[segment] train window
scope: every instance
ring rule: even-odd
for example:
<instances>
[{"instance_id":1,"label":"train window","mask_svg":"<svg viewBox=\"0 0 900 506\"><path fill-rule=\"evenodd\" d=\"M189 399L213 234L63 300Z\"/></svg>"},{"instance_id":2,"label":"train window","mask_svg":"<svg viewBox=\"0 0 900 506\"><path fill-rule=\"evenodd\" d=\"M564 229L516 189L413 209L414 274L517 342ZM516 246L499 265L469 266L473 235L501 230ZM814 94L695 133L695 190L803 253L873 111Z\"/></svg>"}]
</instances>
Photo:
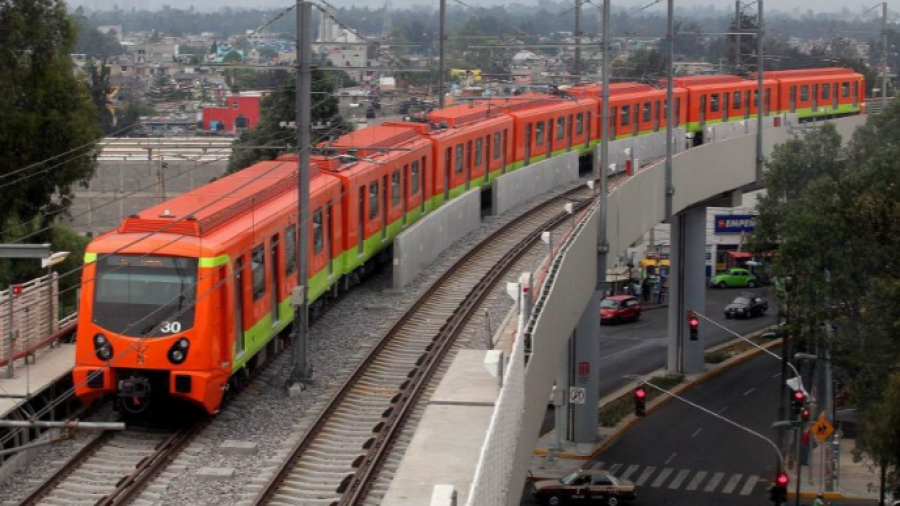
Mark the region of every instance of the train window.
<instances>
[{"instance_id":1,"label":"train window","mask_svg":"<svg viewBox=\"0 0 900 506\"><path fill-rule=\"evenodd\" d=\"M741 103L741 95L743 95L739 92L737 92L733 94L733 109L740 109L742 104Z\"/></svg>"},{"instance_id":2,"label":"train window","mask_svg":"<svg viewBox=\"0 0 900 506\"><path fill-rule=\"evenodd\" d=\"M456 174L462 173L463 169L463 144L458 144L455 149L455 163L454 170Z\"/></svg>"},{"instance_id":3,"label":"train window","mask_svg":"<svg viewBox=\"0 0 900 506\"><path fill-rule=\"evenodd\" d=\"M576 115L576 135L580 135L582 134L584 130L584 126L583 113L580 113Z\"/></svg>"},{"instance_id":4,"label":"train window","mask_svg":"<svg viewBox=\"0 0 900 506\"><path fill-rule=\"evenodd\" d=\"M643 117L642 121L647 122L651 121L652 113L652 106L650 102L645 102L643 105Z\"/></svg>"},{"instance_id":5,"label":"train window","mask_svg":"<svg viewBox=\"0 0 900 506\"><path fill-rule=\"evenodd\" d=\"M481 166L482 162L483 154L483 140L479 137L475 142L475 166L477 167Z\"/></svg>"},{"instance_id":6,"label":"train window","mask_svg":"<svg viewBox=\"0 0 900 506\"><path fill-rule=\"evenodd\" d=\"M314 211L312 220L314 255L318 254L322 251L324 244L323 212L321 208Z\"/></svg>"},{"instance_id":7,"label":"train window","mask_svg":"<svg viewBox=\"0 0 900 506\"><path fill-rule=\"evenodd\" d=\"M371 220L377 218L378 214L378 181L372 181L369 186L369 219Z\"/></svg>"},{"instance_id":8,"label":"train window","mask_svg":"<svg viewBox=\"0 0 900 506\"><path fill-rule=\"evenodd\" d=\"M849 83L844 82L846 83L841 83L841 96L844 97L848 97L850 92Z\"/></svg>"},{"instance_id":9,"label":"train window","mask_svg":"<svg viewBox=\"0 0 900 506\"><path fill-rule=\"evenodd\" d=\"M719 94L711 94L710 97L710 111L713 112L718 112L720 108L720 104L719 102L720 98Z\"/></svg>"},{"instance_id":10,"label":"train window","mask_svg":"<svg viewBox=\"0 0 900 506\"><path fill-rule=\"evenodd\" d=\"M809 86L807 85L802 85L800 88L801 95L800 98L801 101L808 101L809 99Z\"/></svg>"},{"instance_id":11,"label":"train window","mask_svg":"<svg viewBox=\"0 0 900 506\"><path fill-rule=\"evenodd\" d=\"M621 126L628 126L630 123L630 105L621 105Z\"/></svg>"},{"instance_id":12,"label":"train window","mask_svg":"<svg viewBox=\"0 0 900 506\"><path fill-rule=\"evenodd\" d=\"M830 84L826 83L822 85L822 98L826 100L830 98Z\"/></svg>"},{"instance_id":13,"label":"train window","mask_svg":"<svg viewBox=\"0 0 900 506\"><path fill-rule=\"evenodd\" d=\"M496 160L501 157L501 134L498 132L493 134L493 149L492 147L493 159Z\"/></svg>"},{"instance_id":14,"label":"train window","mask_svg":"<svg viewBox=\"0 0 900 506\"><path fill-rule=\"evenodd\" d=\"M419 161L413 161L411 171L411 194L417 194L419 190Z\"/></svg>"},{"instance_id":15,"label":"train window","mask_svg":"<svg viewBox=\"0 0 900 506\"><path fill-rule=\"evenodd\" d=\"M400 186L400 182L401 180L399 171L395 170L392 174L391 181L391 206L395 207L399 204L401 195Z\"/></svg>"},{"instance_id":16,"label":"train window","mask_svg":"<svg viewBox=\"0 0 900 506\"><path fill-rule=\"evenodd\" d=\"M544 142L544 138L545 122L537 122L535 132L536 132L535 139L535 146L542 146Z\"/></svg>"},{"instance_id":17,"label":"train window","mask_svg":"<svg viewBox=\"0 0 900 506\"><path fill-rule=\"evenodd\" d=\"M285 255L286 259L285 266L286 274L291 274L296 270L297 260L296 230L295 226L292 225L284 230L285 244Z\"/></svg>"},{"instance_id":18,"label":"train window","mask_svg":"<svg viewBox=\"0 0 900 506\"><path fill-rule=\"evenodd\" d=\"M556 121L556 140L560 140L564 139L565 135L565 117L559 117Z\"/></svg>"},{"instance_id":19,"label":"train window","mask_svg":"<svg viewBox=\"0 0 900 506\"><path fill-rule=\"evenodd\" d=\"M252 263L253 299L255 301L261 299L265 294L266 283L265 264L265 245L260 245L253 249L252 254Z\"/></svg>"}]
</instances>

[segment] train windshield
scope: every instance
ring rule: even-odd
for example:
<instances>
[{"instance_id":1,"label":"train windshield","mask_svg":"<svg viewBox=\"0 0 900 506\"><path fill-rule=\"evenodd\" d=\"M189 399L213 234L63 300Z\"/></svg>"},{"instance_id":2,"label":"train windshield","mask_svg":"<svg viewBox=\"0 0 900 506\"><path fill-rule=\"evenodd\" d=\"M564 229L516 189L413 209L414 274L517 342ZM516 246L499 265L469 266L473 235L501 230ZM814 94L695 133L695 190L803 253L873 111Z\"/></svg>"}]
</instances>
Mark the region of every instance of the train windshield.
<instances>
[{"instance_id":1,"label":"train windshield","mask_svg":"<svg viewBox=\"0 0 900 506\"><path fill-rule=\"evenodd\" d=\"M106 330L128 336L138 337L143 336L156 337L175 334L192 328L194 324L198 268L198 260L193 258L129 255L102 255L97 261L97 270L94 289L93 322Z\"/></svg>"}]
</instances>

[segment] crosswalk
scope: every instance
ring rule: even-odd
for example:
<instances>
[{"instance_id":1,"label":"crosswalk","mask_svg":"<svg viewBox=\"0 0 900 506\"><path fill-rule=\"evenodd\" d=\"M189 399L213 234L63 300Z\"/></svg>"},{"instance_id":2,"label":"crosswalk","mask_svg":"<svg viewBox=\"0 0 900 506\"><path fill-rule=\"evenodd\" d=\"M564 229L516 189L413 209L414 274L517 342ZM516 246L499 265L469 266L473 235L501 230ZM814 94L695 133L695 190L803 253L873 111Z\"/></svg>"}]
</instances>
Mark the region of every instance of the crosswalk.
<instances>
[{"instance_id":1,"label":"crosswalk","mask_svg":"<svg viewBox=\"0 0 900 506\"><path fill-rule=\"evenodd\" d=\"M738 473L726 473L703 470L681 469L673 467L662 467L634 464L595 462L590 468L604 469L623 480L629 480L639 487L645 487L674 490L699 491L707 493L734 494L745 496L752 494L758 485L765 485L765 480L758 475L746 475Z\"/></svg>"}]
</instances>

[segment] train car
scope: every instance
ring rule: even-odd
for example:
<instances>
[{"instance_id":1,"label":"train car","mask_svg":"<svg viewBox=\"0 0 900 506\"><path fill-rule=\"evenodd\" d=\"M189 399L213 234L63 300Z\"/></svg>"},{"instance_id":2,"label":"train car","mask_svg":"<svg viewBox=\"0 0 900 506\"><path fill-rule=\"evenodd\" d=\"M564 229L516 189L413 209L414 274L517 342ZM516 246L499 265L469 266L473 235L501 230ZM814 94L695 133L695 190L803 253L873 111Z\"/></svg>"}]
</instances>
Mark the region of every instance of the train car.
<instances>
[{"instance_id":1,"label":"train car","mask_svg":"<svg viewBox=\"0 0 900 506\"><path fill-rule=\"evenodd\" d=\"M690 76L675 79L674 84L687 90L688 114L686 128L687 132L700 134L699 140L706 126L729 121L737 121L757 116L757 98L758 81L743 79L736 76ZM764 114L768 116L775 112L772 107L778 103L778 81L768 76L763 82L764 94Z\"/></svg>"},{"instance_id":2,"label":"train car","mask_svg":"<svg viewBox=\"0 0 900 506\"><path fill-rule=\"evenodd\" d=\"M339 179L344 189L343 209L344 229L342 250L346 252L343 270L348 287L361 279L369 269L368 262L386 250L396 235L440 204L431 190L434 180L434 156L430 142L413 126L402 124L386 124L371 127L342 136L327 146L327 151L336 154L341 163L322 164L323 175Z\"/></svg>"},{"instance_id":3,"label":"train car","mask_svg":"<svg viewBox=\"0 0 900 506\"><path fill-rule=\"evenodd\" d=\"M610 85L610 110L611 140L620 139L657 132L666 127L666 108L667 94L665 90L655 88L647 84L635 83L615 83ZM686 97L686 90L677 87L673 92L676 110L675 127L680 126L686 118L686 108L681 106ZM568 89L573 95L597 98L600 107L603 91L601 85L588 85ZM601 119L598 111L595 129L596 133L595 140L599 141Z\"/></svg>"},{"instance_id":4,"label":"train car","mask_svg":"<svg viewBox=\"0 0 900 506\"><path fill-rule=\"evenodd\" d=\"M514 122L514 151L513 170L575 149L585 154L589 153L592 134L592 125L598 109L597 101L589 98L567 97L560 95L534 94L525 94L508 100L500 106L503 112L511 116Z\"/></svg>"},{"instance_id":5,"label":"train car","mask_svg":"<svg viewBox=\"0 0 900 506\"><path fill-rule=\"evenodd\" d=\"M297 213L296 162L289 159L263 162L126 218L119 227L95 239L87 246L76 345L77 363L73 370L76 395L86 404L107 395L116 395L118 407L129 413L141 413L157 400L178 399L188 401L210 413L217 412L229 383L261 361L276 335L293 320L289 294L296 283ZM317 299L327 292L340 275L334 265L342 255L333 245L342 243L341 214L342 185L335 178L314 176L310 181L312 221L323 225L310 229L310 299Z\"/></svg>"},{"instance_id":6,"label":"train car","mask_svg":"<svg viewBox=\"0 0 900 506\"><path fill-rule=\"evenodd\" d=\"M865 94L866 90L863 76L851 69L839 68L825 68L782 71L770 71L765 73L766 79L775 79L778 83L778 91L779 101L777 107L781 112L796 113L801 121L822 117L831 117L865 113Z\"/></svg>"}]
</instances>

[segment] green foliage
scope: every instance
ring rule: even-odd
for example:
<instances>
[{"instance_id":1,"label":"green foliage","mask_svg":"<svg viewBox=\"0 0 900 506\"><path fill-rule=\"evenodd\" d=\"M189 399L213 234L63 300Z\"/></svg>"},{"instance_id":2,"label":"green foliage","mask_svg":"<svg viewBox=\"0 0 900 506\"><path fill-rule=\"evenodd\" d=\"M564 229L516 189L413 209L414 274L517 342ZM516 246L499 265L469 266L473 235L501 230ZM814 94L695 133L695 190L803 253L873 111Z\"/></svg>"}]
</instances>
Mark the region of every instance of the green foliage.
<instances>
[{"instance_id":1,"label":"green foliage","mask_svg":"<svg viewBox=\"0 0 900 506\"><path fill-rule=\"evenodd\" d=\"M109 134L115 130L113 126L113 114L109 107L109 95L112 90L110 83L110 71L105 59L98 62L89 59L87 67L88 70L89 88L91 99L98 111L101 127L105 134Z\"/></svg>"},{"instance_id":2,"label":"green foliage","mask_svg":"<svg viewBox=\"0 0 900 506\"><path fill-rule=\"evenodd\" d=\"M89 57L100 58L107 58L113 56L124 54L125 50L119 43L115 34L111 33L102 33L97 30L97 24L93 22L85 16L83 7L79 7L72 16L77 25L78 33L78 37L73 52L76 54L85 54Z\"/></svg>"},{"instance_id":3,"label":"green foliage","mask_svg":"<svg viewBox=\"0 0 900 506\"><path fill-rule=\"evenodd\" d=\"M860 409L858 446L877 462L884 460L894 470L899 469L900 442L883 423L887 415L896 428L900 423L895 415L898 392L891 375L897 371L900 358L900 267L896 260L900 254L900 171L896 170L900 152L900 103L894 103L882 114L872 117L856 131L846 150L839 149L840 137L829 125L807 135L805 140L789 141L775 150L765 178L767 195L760 200L758 226L751 243L755 251L768 251L777 246L772 266L775 277L791 280L781 297L788 323L787 331L800 350L816 342L829 349L833 363L847 370L852 396ZM822 326L827 321L839 328L835 334L827 333Z\"/></svg>"},{"instance_id":4,"label":"green foliage","mask_svg":"<svg viewBox=\"0 0 900 506\"><path fill-rule=\"evenodd\" d=\"M39 230L51 224L52 218L71 206L73 185L87 182L93 175L97 151L95 143L101 136L98 113L83 82L74 76L71 55L75 46L76 26L65 10L65 4L58 0L0 0L0 87L3 91L0 95L0 176L23 170L0 180L3 204L0 208L0 242L7 242L13 237L22 235L20 230L10 230L10 225L21 222L37 222ZM46 230L30 238L28 242L45 242L50 236ZM54 157L60 157L45 164L38 163Z\"/></svg>"},{"instance_id":5,"label":"green foliage","mask_svg":"<svg viewBox=\"0 0 900 506\"><path fill-rule=\"evenodd\" d=\"M664 76L666 71L666 59L656 48L636 50L625 62L613 61L613 77L640 80L652 77L657 77Z\"/></svg>"},{"instance_id":6,"label":"green foliage","mask_svg":"<svg viewBox=\"0 0 900 506\"><path fill-rule=\"evenodd\" d=\"M296 118L296 79L293 72L276 91L262 100L261 107L261 116L259 124L255 128L243 132L236 142L242 146L285 146L296 147L296 135L294 129L280 127L280 123L294 122ZM334 78L329 71L314 70L312 74L312 104L311 121L313 125L320 123L331 123L331 128L317 135L339 135L352 129L350 125L344 122L338 111L338 101L334 94ZM237 149L232 151L227 172L233 173L260 161L273 159L281 153L273 149ZM312 141L317 142L315 132Z\"/></svg>"}]
</instances>

